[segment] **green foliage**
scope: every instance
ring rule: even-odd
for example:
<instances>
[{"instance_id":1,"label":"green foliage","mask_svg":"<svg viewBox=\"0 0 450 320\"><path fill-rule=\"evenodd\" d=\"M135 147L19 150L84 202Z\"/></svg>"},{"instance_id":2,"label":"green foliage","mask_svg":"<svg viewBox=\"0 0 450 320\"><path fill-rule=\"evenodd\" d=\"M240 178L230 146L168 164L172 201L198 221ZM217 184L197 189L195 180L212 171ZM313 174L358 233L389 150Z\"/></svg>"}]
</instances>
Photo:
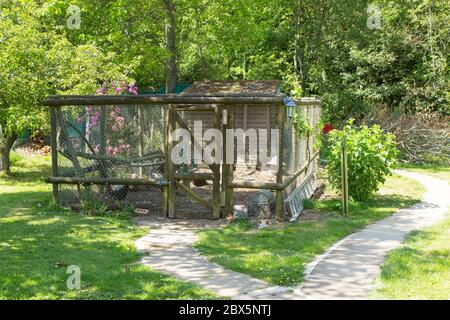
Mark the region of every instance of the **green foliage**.
<instances>
[{"instance_id":1,"label":"green foliage","mask_svg":"<svg viewBox=\"0 0 450 320\"><path fill-rule=\"evenodd\" d=\"M374 194L385 181L387 175L391 174L391 170L395 166L397 152L395 138L391 133L383 133L380 127L376 125L370 127L364 126L357 128L353 126L353 122L351 119L342 130L332 130L329 134L330 151L328 159L328 173L331 184L338 190L340 190L341 182L341 152L342 142L344 138L347 146L348 166L349 194L354 200L361 201L366 201L370 196Z\"/></svg>"},{"instance_id":2,"label":"green foliage","mask_svg":"<svg viewBox=\"0 0 450 320\"><path fill-rule=\"evenodd\" d=\"M16 152L11 152L10 157L10 162L12 166L14 166L18 164L18 163L24 159L21 155Z\"/></svg>"},{"instance_id":3,"label":"green foliage","mask_svg":"<svg viewBox=\"0 0 450 320\"><path fill-rule=\"evenodd\" d=\"M306 113L298 109L300 108L296 108L292 119L294 128L295 128L297 136L301 138L309 137L313 132L314 131L311 125L310 125L308 117Z\"/></svg>"},{"instance_id":4,"label":"green foliage","mask_svg":"<svg viewBox=\"0 0 450 320\"><path fill-rule=\"evenodd\" d=\"M315 207L315 201L312 199L303 199L303 208L308 210L316 208Z\"/></svg>"},{"instance_id":5,"label":"green foliage","mask_svg":"<svg viewBox=\"0 0 450 320\"><path fill-rule=\"evenodd\" d=\"M87 198L83 200L81 204L81 208L80 212L84 215L91 216L104 216L107 214L108 210L107 205L102 202L96 199L90 198L88 195L89 192L85 192Z\"/></svg>"}]
</instances>

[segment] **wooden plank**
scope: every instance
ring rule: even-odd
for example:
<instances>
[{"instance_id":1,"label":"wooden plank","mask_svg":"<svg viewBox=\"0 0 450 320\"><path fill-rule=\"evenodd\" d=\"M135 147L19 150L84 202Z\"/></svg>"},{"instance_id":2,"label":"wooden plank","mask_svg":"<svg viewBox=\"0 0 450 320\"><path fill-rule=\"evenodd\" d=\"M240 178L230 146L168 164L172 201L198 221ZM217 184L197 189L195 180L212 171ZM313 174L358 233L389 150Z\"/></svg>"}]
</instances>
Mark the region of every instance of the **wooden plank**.
<instances>
[{"instance_id":1,"label":"wooden plank","mask_svg":"<svg viewBox=\"0 0 450 320\"><path fill-rule=\"evenodd\" d=\"M213 180L214 178L214 174L210 173L197 173L183 174L177 173L173 175L175 179L180 179L193 181L200 180Z\"/></svg>"},{"instance_id":2,"label":"wooden plank","mask_svg":"<svg viewBox=\"0 0 450 320\"><path fill-rule=\"evenodd\" d=\"M275 183L255 182L233 182L229 183L229 188L236 189L256 189L275 190L275 191L280 190L280 191L284 190L284 184L280 183Z\"/></svg>"},{"instance_id":3,"label":"wooden plank","mask_svg":"<svg viewBox=\"0 0 450 320\"><path fill-rule=\"evenodd\" d=\"M175 108L176 111L180 111L197 112L214 112L214 107L210 106L198 105L200 106L183 106L177 105Z\"/></svg>"}]
</instances>

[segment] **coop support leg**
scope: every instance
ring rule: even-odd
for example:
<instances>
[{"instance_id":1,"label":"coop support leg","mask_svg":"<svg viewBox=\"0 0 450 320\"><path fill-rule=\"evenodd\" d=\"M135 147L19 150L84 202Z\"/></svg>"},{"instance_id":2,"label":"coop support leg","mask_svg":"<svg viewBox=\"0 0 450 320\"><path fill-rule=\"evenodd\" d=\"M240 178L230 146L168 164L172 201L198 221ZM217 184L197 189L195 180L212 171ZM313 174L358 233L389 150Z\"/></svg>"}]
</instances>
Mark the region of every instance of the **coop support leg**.
<instances>
[{"instance_id":1,"label":"coop support leg","mask_svg":"<svg viewBox=\"0 0 450 320\"><path fill-rule=\"evenodd\" d=\"M283 165L284 143L284 139L285 133L284 135L285 121L285 108L283 104L278 107L278 117L279 139L278 162L278 168L276 180L277 184L282 184L283 180ZM276 219L279 221L283 221L284 217L283 193L283 190L276 190Z\"/></svg>"},{"instance_id":2,"label":"coop support leg","mask_svg":"<svg viewBox=\"0 0 450 320\"><path fill-rule=\"evenodd\" d=\"M221 207L220 190L221 182L220 167L220 163L215 163L212 168L214 177L213 184L213 202L212 219L216 220L220 218ZM221 129L221 119L220 110L219 106L215 105L214 108L214 127L219 130ZM218 153L218 150L214 151Z\"/></svg>"},{"instance_id":3,"label":"coop support leg","mask_svg":"<svg viewBox=\"0 0 450 320\"><path fill-rule=\"evenodd\" d=\"M172 160L173 138L172 134L175 129L176 124L175 123L174 113L175 111L172 105L168 105L165 114L166 131L165 154L165 177L169 182L168 186L163 187L164 210L164 215L170 218L176 218L176 187L174 178L175 172L175 167Z\"/></svg>"},{"instance_id":4,"label":"coop support leg","mask_svg":"<svg viewBox=\"0 0 450 320\"><path fill-rule=\"evenodd\" d=\"M57 118L56 107L51 107L50 110L51 137L51 151L52 173L52 177L58 177L58 163L57 140L57 130L58 124ZM57 183L53 183L52 186L53 201L56 203L59 203L59 186Z\"/></svg>"},{"instance_id":5,"label":"coop support leg","mask_svg":"<svg viewBox=\"0 0 450 320\"><path fill-rule=\"evenodd\" d=\"M223 157L224 161L222 167L222 173L223 177L222 184L222 191L224 192L225 198L224 209L222 215L224 217L233 214L233 189L229 187L233 179L233 166L231 163L227 163L226 158L227 160L227 150L226 148L227 144L226 133L226 129L233 128L234 124L234 112L232 108L226 108L226 119L223 130L223 141L224 145L223 152Z\"/></svg>"}]
</instances>

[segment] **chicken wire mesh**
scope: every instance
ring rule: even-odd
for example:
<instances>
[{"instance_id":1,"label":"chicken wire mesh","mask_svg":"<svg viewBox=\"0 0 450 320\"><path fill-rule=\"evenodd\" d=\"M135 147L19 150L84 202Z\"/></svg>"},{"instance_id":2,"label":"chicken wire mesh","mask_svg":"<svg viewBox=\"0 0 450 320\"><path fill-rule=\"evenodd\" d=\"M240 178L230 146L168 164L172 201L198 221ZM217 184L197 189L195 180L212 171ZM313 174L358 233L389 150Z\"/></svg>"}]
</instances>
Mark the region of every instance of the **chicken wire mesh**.
<instances>
[{"instance_id":1,"label":"chicken wire mesh","mask_svg":"<svg viewBox=\"0 0 450 320\"><path fill-rule=\"evenodd\" d=\"M58 110L57 117L58 176L66 178L115 178L134 179L145 178L162 179L164 172L164 158L163 151L165 131L164 124L164 110L162 106L98 106L62 107ZM162 206L162 199L160 187L132 185L59 184L59 201L63 204L76 208L84 202L96 201L101 202L110 207L119 207L131 204L137 207L147 208L160 213Z\"/></svg>"},{"instance_id":2,"label":"chicken wire mesh","mask_svg":"<svg viewBox=\"0 0 450 320\"><path fill-rule=\"evenodd\" d=\"M57 118L58 176L68 178L112 178L132 179L149 178L163 181L165 168L164 163L165 127L164 123L166 107L150 105L128 106L75 106L58 108ZM164 204L161 186L118 184L103 185L91 184L59 184L59 202L74 208L80 208L82 203L99 202L111 208L120 208L130 205L141 210L141 214L162 214ZM195 164L192 158L192 163L175 167L177 179L176 196L176 207L177 217L196 218L211 218L211 209L193 198L180 184L182 184L193 193L211 203L214 188L212 179L195 180L183 179L183 175L202 174L212 174L211 168L204 164ZM290 177L302 167L314 154L314 134L307 138L297 136L290 120L286 118L284 135L283 172L283 181ZM279 106L267 106L233 106L234 120L233 128L247 130L252 128L257 132L261 129L267 129L269 133L266 150L271 151L270 129L278 129L277 112ZM233 182L276 182L277 166L262 167L258 154L254 157L247 139L245 143L246 163L240 163L236 157L233 167ZM191 129L194 120L203 120L204 130L214 126L214 112L204 112L177 111L186 124ZM306 105L299 108L313 129L317 130L320 116L320 105ZM233 192L233 204L238 205L247 205L257 190L238 188ZM308 169L305 173L299 176L296 181L286 193L300 183L312 169ZM268 160L275 165L276 160ZM176 123L176 128L180 128L180 124Z\"/></svg>"},{"instance_id":3,"label":"chicken wire mesh","mask_svg":"<svg viewBox=\"0 0 450 320\"><path fill-rule=\"evenodd\" d=\"M310 103L298 102L297 110L306 121L313 132L307 136L298 135L292 119L285 118L284 142L282 160L283 183L285 182L302 168L315 154L315 147L317 135L320 131L320 103ZM233 183L244 183L248 182L267 183L275 183L277 174L278 166L262 166L258 158L247 157L247 163L243 164L235 163L233 173ZM233 194L233 204L241 208L248 206L252 199L259 191L254 189L236 188ZM279 125L277 115L277 106L268 107L269 113L266 123L256 129L279 129ZM284 193L285 197L299 185L308 176L314 173L314 163L313 163L288 186ZM262 117L254 112L246 116L249 117ZM271 140L268 139L267 151L271 149ZM246 148L246 154L251 153L247 141ZM271 163L276 164L278 159L274 158ZM271 156L277 156L276 153Z\"/></svg>"}]
</instances>

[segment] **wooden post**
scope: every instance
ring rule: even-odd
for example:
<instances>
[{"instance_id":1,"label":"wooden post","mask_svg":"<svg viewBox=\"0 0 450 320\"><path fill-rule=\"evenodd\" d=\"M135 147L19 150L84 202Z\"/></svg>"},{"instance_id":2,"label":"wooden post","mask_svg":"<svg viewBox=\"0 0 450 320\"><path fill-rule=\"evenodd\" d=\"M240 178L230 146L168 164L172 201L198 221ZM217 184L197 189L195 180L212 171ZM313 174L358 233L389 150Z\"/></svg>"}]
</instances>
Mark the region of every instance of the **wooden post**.
<instances>
[{"instance_id":1,"label":"wooden post","mask_svg":"<svg viewBox=\"0 0 450 320\"><path fill-rule=\"evenodd\" d=\"M220 185L221 187L220 163L215 163L212 168L213 168L214 179L213 182L213 202L212 219L219 219L221 210L221 198ZM221 128L221 112L220 114L221 108L215 104L214 117L214 128L220 130ZM215 152L217 153L217 149Z\"/></svg>"},{"instance_id":2,"label":"wooden post","mask_svg":"<svg viewBox=\"0 0 450 320\"><path fill-rule=\"evenodd\" d=\"M163 187L164 215L170 218L176 218L176 189L174 177L175 173L175 167L172 160L173 139L172 134L175 129L176 124L175 123L174 112L175 112L172 105L168 105L165 114L166 133L165 150L165 169L164 176L167 181L169 181L169 185Z\"/></svg>"},{"instance_id":3,"label":"wooden post","mask_svg":"<svg viewBox=\"0 0 450 320\"><path fill-rule=\"evenodd\" d=\"M223 190L225 193L224 216L231 215L233 214L233 209L234 205L233 200L233 195L234 189L229 186L233 180L233 163L226 163L227 158L226 146L228 142L226 138L226 130L234 127L234 110L231 108L227 108L227 117L228 115L227 123L224 127L223 135L224 139L223 138L224 144L224 151L223 155L224 159L223 170Z\"/></svg>"},{"instance_id":4,"label":"wooden post","mask_svg":"<svg viewBox=\"0 0 450 320\"><path fill-rule=\"evenodd\" d=\"M342 140L341 145L341 165L342 187L342 212L344 215L348 213L348 204L349 200L348 187L348 176L347 155L347 150L346 139L345 136Z\"/></svg>"},{"instance_id":5,"label":"wooden post","mask_svg":"<svg viewBox=\"0 0 450 320\"><path fill-rule=\"evenodd\" d=\"M281 184L283 181L283 166L284 144L284 140L285 132L284 134L285 122L285 106L282 104L278 106L278 117L279 139L278 162L278 170L276 180L277 183ZM276 219L279 221L283 221L284 217L283 193L283 190L276 190Z\"/></svg>"},{"instance_id":6,"label":"wooden post","mask_svg":"<svg viewBox=\"0 0 450 320\"><path fill-rule=\"evenodd\" d=\"M52 176L57 178L58 174L58 163L57 140L57 132L58 124L56 110L57 107L51 107L50 110L51 138L51 150L52 172ZM59 188L57 183L53 183L52 186L53 200L55 203L59 203Z\"/></svg>"}]
</instances>

